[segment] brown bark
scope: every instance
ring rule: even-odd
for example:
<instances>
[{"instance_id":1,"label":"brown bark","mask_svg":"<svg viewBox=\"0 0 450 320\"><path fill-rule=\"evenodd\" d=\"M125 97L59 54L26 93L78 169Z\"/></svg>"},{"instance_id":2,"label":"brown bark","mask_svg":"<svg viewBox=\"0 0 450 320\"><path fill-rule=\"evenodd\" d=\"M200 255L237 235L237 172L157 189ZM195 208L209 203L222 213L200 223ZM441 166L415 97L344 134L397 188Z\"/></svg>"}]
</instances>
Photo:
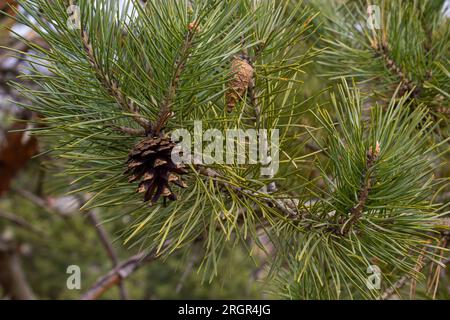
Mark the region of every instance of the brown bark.
<instances>
[{"instance_id":1,"label":"brown bark","mask_svg":"<svg viewBox=\"0 0 450 320\"><path fill-rule=\"evenodd\" d=\"M91 223L95 228L100 240L108 255L112 263L114 268L115 268L119 265L119 261L116 253L112 245L107 232L96 216L95 212L91 211L88 211L87 216ZM120 296L122 300L128 300L128 294L125 287L125 283L120 279L118 279L118 283Z\"/></svg>"},{"instance_id":2,"label":"brown bark","mask_svg":"<svg viewBox=\"0 0 450 320\"><path fill-rule=\"evenodd\" d=\"M34 299L34 295L27 281L23 270L19 252L16 246L10 241L0 240L0 286L2 287L7 298L15 300L30 300Z\"/></svg>"},{"instance_id":3,"label":"brown bark","mask_svg":"<svg viewBox=\"0 0 450 320\"><path fill-rule=\"evenodd\" d=\"M153 251L147 255L143 254L138 254L121 263L115 268L99 279L81 298L83 300L95 300L101 297L107 290L116 285L123 279L127 278L129 276L146 263L154 260L160 257Z\"/></svg>"}]
</instances>

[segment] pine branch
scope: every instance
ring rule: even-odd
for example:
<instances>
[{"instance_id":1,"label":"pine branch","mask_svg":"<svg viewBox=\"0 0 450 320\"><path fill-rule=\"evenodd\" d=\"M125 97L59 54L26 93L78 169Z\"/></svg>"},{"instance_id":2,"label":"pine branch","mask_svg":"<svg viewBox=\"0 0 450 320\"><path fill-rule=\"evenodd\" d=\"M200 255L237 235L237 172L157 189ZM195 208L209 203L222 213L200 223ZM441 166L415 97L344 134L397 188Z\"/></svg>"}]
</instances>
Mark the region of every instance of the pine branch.
<instances>
[{"instance_id":1,"label":"pine branch","mask_svg":"<svg viewBox=\"0 0 450 320\"><path fill-rule=\"evenodd\" d=\"M132 257L125 261L120 264L115 268L99 279L97 281L81 298L81 300L95 300L99 298L109 289L118 284L125 279L142 266L147 262L153 261L157 256L153 253L147 255L139 254Z\"/></svg>"},{"instance_id":2,"label":"pine branch","mask_svg":"<svg viewBox=\"0 0 450 320\"><path fill-rule=\"evenodd\" d=\"M9 240L0 239L0 284L3 288L8 298L18 300L31 300L36 299L32 289L26 279L19 253L15 244Z\"/></svg>"},{"instance_id":3,"label":"pine branch","mask_svg":"<svg viewBox=\"0 0 450 320\"><path fill-rule=\"evenodd\" d=\"M0 211L0 219L3 219L15 225L42 237L43 236L45 237L46 235L43 231L37 228L30 223L26 220L14 214L6 212Z\"/></svg>"},{"instance_id":4,"label":"pine branch","mask_svg":"<svg viewBox=\"0 0 450 320\"><path fill-rule=\"evenodd\" d=\"M146 119L140 114L137 105L123 94L118 80L105 73L95 54L93 46L86 28L80 21L80 34L83 47L89 62L98 80L102 85L104 89L108 92L125 111L131 113L134 120L146 131L150 128L150 121ZM74 1L70 0L69 4L74 5Z\"/></svg>"},{"instance_id":5,"label":"pine branch","mask_svg":"<svg viewBox=\"0 0 450 320\"><path fill-rule=\"evenodd\" d=\"M90 210L87 213L88 218L92 225L94 226L101 243L105 249L112 263L114 268L118 267L119 261L116 253L113 247L109 238L106 230L100 222L96 215L94 211ZM120 278L118 282L120 295L122 300L128 300L128 294L125 287L124 281Z\"/></svg>"},{"instance_id":6,"label":"pine branch","mask_svg":"<svg viewBox=\"0 0 450 320\"><path fill-rule=\"evenodd\" d=\"M350 219L344 224L342 228L341 233L345 235L349 231L351 227L362 215L367 201L369 196L369 193L374 182L374 177L372 171L377 159L380 152L380 147L378 141L375 148L374 151L371 146L367 154L367 160L366 165L364 171L362 175L362 182L360 190L358 194L358 201L356 205L350 209Z\"/></svg>"},{"instance_id":7,"label":"pine branch","mask_svg":"<svg viewBox=\"0 0 450 320\"><path fill-rule=\"evenodd\" d=\"M141 115L140 115L136 104L123 94L120 87L119 82L110 75L104 73L101 67L96 58L94 50L87 31L83 28L81 31L81 37L84 49L88 58L88 60L97 77L99 81L107 91L126 112L132 113L134 119L144 130L148 130L150 126L150 122Z\"/></svg>"},{"instance_id":8,"label":"pine branch","mask_svg":"<svg viewBox=\"0 0 450 320\"><path fill-rule=\"evenodd\" d=\"M399 97L409 94L407 99L415 105L424 104L437 113L442 113L438 108L442 100L448 100L448 73L446 69L448 62L446 58L448 50L448 37L450 30L442 7L430 9L433 1L424 0L421 4L414 2L407 3L400 1L385 1L381 4L382 10L380 27L375 29L367 28L365 24L367 16L363 6L355 10L350 3L342 5L342 16L330 18L330 25L326 32L331 31L326 42L330 45L325 48L322 62L320 63L328 67L323 71L324 75L331 76L335 79L344 75L348 79L353 78L375 93L374 98L384 100L386 95L390 96L396 87L400 88L397 92ZM361 24L362 28L355 28L355 24Z\"/></svg>"},{"instance_id":9,"label":"pine branch","mask_svg":"<svg viewBox=\"0 0 450 320\"><path fill-rule=\"evenodd\" d=\"M81 297L81 300L95 300L99 298L108 290L112 287L116 285L122 280L126 279L130 276L136 271L147 263L154 261L160 257L157 250L153 250L147 254L141 253L133 256L121 263L116 267L105 275L98 279L96 283ZM167 247L171 241L167 241L163 247Z\"/></svg>"},{"instance_id":10,"label":"pine branch","mask_svg":"<svg viewBox=\"0 0 450 320\"><path fill-rule=\"evenodd\" d=\"M115 268L100 278L82 295L81 300L95 300L99 298L108 290L119 283L119 281L126 279L139 269L148 263L154 262L160 258L163 251L168 248L171 244L177 241L169 239L165 241L163 245L158 249L154 249L147 253L140 253L133 256L121 263ZM203 242L207 233L206 232L193 240L193 245ZM188 272L191 267L189 267Z\"/></svg>"},{"instance_id":11,"label":"pine branch","mask_svg":"<svg viewBox=\"0 0 450 320\"><path fill-rule=\"evenodd\" d=\"M261 192L256 192L240 187L231 184L226 181L225 177L221 176L218 172L210 168L200 166L197 168L199 173L212 179L218 183L223 185L237 192L241 193L245 196L252 196L257 197L268 204L277 208L280 212L284 213L285 217L289 219L298 219L302 217L298 208L298 199L294 199L289 197L278 197L280 198L267 197L261 196L264 194L264 190L262 188Z\"/></svg>"},{"instance_id":12,"label":"pine branch","mask_svg":"<svg viewBox=\"0 0 450 320\"><path fill-rule=\"evenodd\" d=\"M414 83L414 81L408 78L405 71L400 68L391 56L388 45L385 40L381 42L375 39L372 39L371 47L374 50L377 57L382 57L384 63L386 67L391 73L399 78L401 82L401 90L399 93L399 97L403 96L407 92L412 91L411 96L415 98L420 94L421 89L421 85Z\"/></svg>"},{"instance_id":13,"label":"pine branch","mask_svg":"<svg viewBox=\"0 0 450 320\"><path fill-rule=\"evenodd\" d=\"M60 217L65 218L69 215L67 212L63 212L54 207L45 199L36 195L33 193L27 190L19 188L13 187L12 190L38 207L39 207L50 213L52 213Z\"/></svg>"},{"instance_id":14,"label":"pine branch","mask_svg":"<svg viewBox=\"0 0 450 320\"><path fill-rule=\"evenodd\" d=\"M146 132L147 131L142 129L138 129L122 126L109 126L113 129L112 130L123 133L130 136L135 136L140 137L145 136Z\"/></svg>"},{"instance_id":15,"label":"pine branch","mask_svg":"<svg viewBox=\"0 0 450 320\"><path fill-rule=\"evenodd\" d=\"M171 108L173 104L176 94L180 80L181 75L184 70L187 61L194 37L199 27L199 22L194 22L188 25L188 30L185 37L182 47L176 60L175 67L175 71L168 89L167 90L166 94L161 103L158 118L153 126L151 130L155 133L159 133L163 128L168 120L171 116Z\"/></svg>"},{"instance_id":16,"label":"pine branch","mask_svg":"<svg viewBox=\"0 0 450 320\"><path fill-rule=\"evenodd\" d=\"M392 296L398 292L398 290L405 286L411 278L411 275L407 274L405 275L404 275L389 288L386 290L384 292L381 297L381 300L389 300Z\"/></svg>"},{"instance_id":17,"label":"pine branch","mask_svg":"<svg viewBox=\"0 0 450 320\"><path fill-rule=\"evenodd\" d=\"M410 298L413 299L415 295L416 287L416 279L410 274L405 274L397 281L394 284L384 291L380 298L383 300L388 300L393 297L396 293L410 281L411 281ZM441 249L446 247L449 239L450 239L450 218L441 218L435 222L436 230L439 231L442 237L440 241L438 241L442 243L440 251L439 259L441 260L443 250ZM418 258L415 269L415 272L418 273L425 268L434 262L428 257L430 256L425 255L427 248L425 247L422 251ZM448 264L450 257L441 261L441 264L444 265ZM437 271L439 271L443 267L437 263ZM437 288L438 281L435 279L430 279L436 281L436 284L435 288ZM434 274L440 274L440 272L437 272ZM429 284L428 287L432 287Z\"/></svg>"}]
</instances>

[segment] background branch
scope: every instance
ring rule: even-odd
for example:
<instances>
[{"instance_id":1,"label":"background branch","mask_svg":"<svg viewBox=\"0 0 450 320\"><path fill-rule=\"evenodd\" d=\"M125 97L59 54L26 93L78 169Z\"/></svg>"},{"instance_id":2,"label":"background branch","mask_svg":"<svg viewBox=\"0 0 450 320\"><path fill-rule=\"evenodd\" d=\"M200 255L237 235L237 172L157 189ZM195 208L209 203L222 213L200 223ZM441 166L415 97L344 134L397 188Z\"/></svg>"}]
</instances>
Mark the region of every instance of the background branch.
<instances>
[{"instance_id":1,"label":"background branch","mask_svg":"<svg viewBox=\"0 0 450 320\"><path fill-rule=\"evenodd\" d=\"M11 213L5 212L0 210L0 219L3 219L14 224L15 225L33 233L34 233L39 236L45 236L45 233L41 230L35 227L30 223L21 217Z\"/></svg>"},{"instance_id":2,"label":"background branch","mask_svg":"<svg viewBox=\"0 0 450 320\"><path fill-rule=\"evenodd\" d=\"M156 250L152 250L152 251L146 254L142 253L135 255L121 263L115 268L97 280L97 281L86 293L82 295L81 300L95 300L99 298L109 289L115 285L117 285L122 279L126 279L128 277L145 264L160 258Z\"/></svg>"},{"instance_id":3,"label":"background branch","mask_svg":"<svg viewBox=\"0 0 450 320\"><path fill-rule=\"evenodd\" d=\"M0 239L0 285L2 286L7 297L14 300L34 300L34 294L26 279L18 250L15 244L11 241L3 239Z\"/></svg>"},{"instance_id":4,"label":"background branch","mask_svg":"<svg viewBox=\"0 0 450 320\"><path fill-rule=\"evenodd\" d=\"M88 219L95 228L98 236L110 259L114 268L118 267L119 261L116 253L109 239L107 232L97 217L94 211L90 210L86 214ZM128 300L128 294L126 290L124 282L121 277L118 281L119 290L120 294L122 300Z\"/></svg>"}]
</instances>

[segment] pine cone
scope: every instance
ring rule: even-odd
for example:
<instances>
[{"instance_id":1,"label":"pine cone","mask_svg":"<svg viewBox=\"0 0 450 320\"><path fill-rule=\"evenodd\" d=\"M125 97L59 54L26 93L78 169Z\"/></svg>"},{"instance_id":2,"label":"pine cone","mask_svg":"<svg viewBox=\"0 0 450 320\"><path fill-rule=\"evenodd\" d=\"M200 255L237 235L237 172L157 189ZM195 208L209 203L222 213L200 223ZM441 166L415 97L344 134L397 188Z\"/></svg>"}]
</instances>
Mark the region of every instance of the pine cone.
<instances>
[{"instance_id":1,"label":"pine cone","mask_svg":"<svg viewBox=\"0 0 450 320\"><path fill-rule=\"evenodd\" d=\"M252 81L254 70L248 60L243 55L238 57L234 57L232 61L231 66L233 77L230 82L228 90L226 94L226 99L227 111L230 112L233 110L237 103L242 97L250 85Z\"/></svg>"},{"instance_id":2,"label":"pine cone","mask_svg":"<svg viewBox=\"0 0 450 320\"><path fill-rule=\"evenodd\" d=\"M181 179L179 175L188 174L184 165L176 165L172 160L171 153L176 144L167 136L160 137L149 137L137 143L129 154L127 162L127 171L124 173L130 175L129 182L141 180L137 192L144 193L144 202L151 201L151 203L156 203L162 195L164 200L168 199L173 201L177 199L176 195L171 191L170 184L175 184L183 188L187 187L186 183Z\"/></svg>"}]
</instances>

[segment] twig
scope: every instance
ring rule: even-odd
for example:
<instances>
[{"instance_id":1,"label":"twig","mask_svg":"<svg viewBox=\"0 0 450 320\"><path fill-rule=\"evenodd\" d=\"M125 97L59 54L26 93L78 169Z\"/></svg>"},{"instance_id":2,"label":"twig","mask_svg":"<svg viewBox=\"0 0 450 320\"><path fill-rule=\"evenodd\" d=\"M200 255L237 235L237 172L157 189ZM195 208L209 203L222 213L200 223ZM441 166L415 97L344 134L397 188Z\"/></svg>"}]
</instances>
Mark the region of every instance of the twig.
<instances>
[{"instance_id":1,"label":"twig","mask_svg":"<svg viewBox=\"0 0 450 320\"><path fill-rule=\"evenodd\" d=\"M53 213L61 217L65 217L69 215L65 212L63 212L52 206L50 204L47 200L38 196L27 190L19 188L13 187L11 189L22 197L28 200L32 203L48 212Z\"/></svg>"},{"instance_id":2,"label":"twig","mask_svg":"<svg viewBox=\"0 0 450 320\"><path fill-rule=\"evenodd\" d=\"M95 228L101 242L107 253L109 257L112 262L114 268L118 266L119 261L106 231L99 221L94 212L90 211L87 211L87 215L91 223ZM47 211L54 213L61 217L65 217L68 215L64 212L62 212L53 207L44 199L26 190L15 188L13 190L23 197L27 199L31 202ZM118 281L120 293L122 299L128 299L128 295L122 281ZM82 201L80 199L80 204Z\"/></svg>"},{"instance_id":3,"label":"twig","mask_svg":"<svg viewBox=\"0 0 450 320\"><path fill-rule=\"evenodd\" d=\"M242 193L246 195L257 196L262 198L260 199L274 206L283 213L284 213L286 217L292 219L296 219L300 218L300 213L297 207L298 203L298 199L288 198L274 198L266 196L260 197L265 193L259 192L253 192L253 191L229 184L218 172L210 168L200 166L197 168L199 173L206 176L231 189Z\"/></svg>"},{"instance_id":4,"label":"twig","mask_svg":"<svg viewBox=\"0 0 450 320\"><path fill-rule=\"evenodd\" d=\"M406 285L409 281L413 279L411 274L406 274L403 276L390 287L383 292L380 299L383 300L389 300L393 295L397 293L399 289ZM429 264L433 261L430 260L425 257L420 259L420 263L416 266L415 270L417 273L419 272ZM414 292L415 294L415 290L414 288ZM411 295L411 290L410 293Z\"/></svg>"},{"instance_id":5,"label":"twig","mask_svg":"<svg viewBox=\"0 0 450 320\"><path fill-rule=\"evenodd\" d=\"M446 258L446 259L441 262L446 265L450 263L450 257Z\"/></svg>"},{"instance_id":6,"label":"twig","mask_svg":"<svg viewBox=\"0 0 450 320\"><path fill-rule=\"evenodd\" d=\"M34 300L34 294L28 282L27 282L25 274L23 270L21 260L15 244L8 240L0 239L0 284L3 288L6 294L10 299L25 300Z\"/></svg>"},{"instance_id":7,"label":"twig","mask_svg":"<svg viewBox=\"0 0 450 320\"><path fill-rule=\"evenodd\" d=\"M188 58L194 36L199 27L199 23L195 22L189 25L185 40L178 56L175 67L175 71L173 76L169 87L164 98L161 103L160 107L160 111L157 119L155 123L152 127L152 132L158 133L164 126L167 121L171 115L171 108L173 104L175 98L179 83L182 72L184 71L186 62Z\"/></svg>"},{"instance_id":8,"label":"twig","mask_svg":"<svg viewBox=\"0 0 450 320\"><path fill-rule=\"evenodd\" d=\"M141 129L129 128L130 127L121 126L117 126L111 125L110 127L115 131L121 132L131 136L141 136L139 137L145 136L146 133L145 130Z\"/></svg>"},{"instance_id":9,"label":"twig","mask_svg":"<svg viewBox=\"0 0 450 320\"><path fill-rule=\"evenodd\" d=\"M193 268L199 257L199 256L198 252L194 251L190 257L186 267L183 272L177 285L175 291L176 293L180 293L184 285L187 278L192 272ZM198 247L194 246L193 250L198 249L196 248Z\"/></svg>"},{"instance_id":10,"label":"twig","mask_svg":"<svg viewBox=\"0 0 450 320\"><path fill-rule=\"evenodd\" d=\"M402 85L401 89L400 96L402 96L408 91L412 91L412 97L416 97L420 94L421 86L414 83L414 81L408 78L405 73L396 63L390 56L389 48L385 41L380 42L377 40L372 40L371 48L375 51L376 55L383 58L384 63L390 72L400 78Z\"/></svg>"},{"instance_id":11,"label":"twig","mask_svg":"<svg viewBox=\"0 0 450 320\"><path fill-rule=\"evenodd\" d=\"M441 264L436 264L436 268L433 275L430 279L430 281L428 287L428 293L432 293L430 292L433 291L432 298L435 299L436 297L437 289L438 289L442 266ZM439 262L443 261L442 260L444 248L447 247L448 240L446 235L439 241L441 242L437 244L441 247L439 257ZM433 266L432 265L431 270L432 271L433 270Z\"/></svg>"},{"instance_id":12,"label":"twig","mask_svg":"<svg viewBox=\"0 0 450 320\"><path fill-rule=\"evenodd\" d=\"M388 300L400 289L411 279L411 275L409 274L407 274L403 276L391 286L391 287L384 291L384 292L381 297L381 300Z\"/></svg>"},{"instance_id":13,"label":"twig","mask_svg":"<svg viewBox=\"0 0 450 320\"><path fill-rule=\"evenodd\" d=\"M107 91L125 111L131 113L134 119L144 130L148 130L150 126L150 121L144 118L144 116L139 113L136 104L123 94L119 84L118 80L114 78L110 75L104 73L102 67L97 59L91 42L87 31L84 26L81 26L81 39L83 46L83 48L87 56L89 62L97 78L102 85Z\"/></svg>"},{"instance_id":14,"label":"twig","mask_svg":"<svg viewBox=\"0 0 450 320\"><path fill-rule=\"evenodd\" d=\"M118 267L119 261L117 255L109 239L107 232L104 227L100 222L97 217L94 211L90 210L86 214L90 222L94 226L98 236L110 259L114 268ZM128 300L128 294L126 290L124 282L120 278L118 282L120 295L122 300Z\"/></svg>"},{"instance_id":15,"label":"twig","mask_svg":"<svg viewBox=\"0 0 450 320\"><path fill-rule=\"evenodd\" d=\"M417 259L414 269L415 272L418 273L423 269L424 265L424 260L426 249L427 248L423 248ZM410 290L410 299L414 299L416 294L417 280L414 278L411 279Z\"/></svg>"},{"instance_id":16,"label":"twig","mask_svg":"<svg viewBox=\"0 0 450 320\"><path fill-rule=\"evenodd\" d=\"M152 250L152 251L146 254L143 253L135 255L125 261L121 263L115 268L97 280L97 282L80 298L83 300L95 300L101 297L107 290L116 285L123 279L125 279L130 276L134 272L145 264L155 260L159 258L160 256L156 250ZM165 248L169 245L170 241L166 241L163 247Z\"/></svg>"},{"instance_id":17,"label":"twig","mask_svg":"<svg viewBox=\"0 0 450 320\"><path fill-rule=\"evenodd\" d=\"M402 277L389 288L385 290L381 297L382 300L387 300L390 298L410 280L413 281L412 286L410 290L410 297L415 294L415 279L413 279L411 274L406 274ZM416 264L415 271L417 273L423 269L429 264L433 262L431 259L425 256L425 250L422 250L420 255ZM440 230L441 234L444 237L440 240L445 244L440 248L447 246L448 236L448 229L440 229L440 225L448 225L448 218L443 218L436 223L437 230ZM440 262L445 265L450 262L450 258L447 259ZM441 249L441 253L440 256L442 257L443 250ZM437 281L436 279L430 279L433 281ZM435 290L436 292L437 285L436 283ZM428 287L432 286L429 283ZM438 265L439 269L441 267Z\"/></svg>"},{"instance_id":18,"label":"twig","mask_svg":"<svg viewBox=\"0 0 450 320\"><path fill-rule=\"evenodd\" d=\"M359 190L357 204L350 209L350 217L343 225L341 229L341 233L345 235L350 229L353 224L362 216L373 182L374 177L371 171L375 163L378 158L380 151L380 147L378 141L374 151L371 146L367 154L367 160L364 171L362 175L362 179L360 191Z\"/></svg>"},{"instance_id":19,"label":"twig","mask_svg":"<svg viewBox=\"0 0 450 320\"><path fill-rule=\"evenodd\" d=\"M35 205L63 220L69 227L81 240L85 238L85 234L78 229L74 222L70 217L76 212L79 211L69 212L63 211L52 205L47 200L36 195L24 189L18 188L13 187L12 190L25 199L29 201Z\"/></svg>"},{"instance_id":20,"label":"twig","mask_svg":"<svg viewBox=\"0 0 450 320\"><path fill-rule=\"evenodd\" d=\"M8 221L12 223L17 226L18 226L39 236L45 236L45 233L41 230L35 227L24 219L14 214L5 212L4 211L0 211L0 219L3 219Z\"/></svg>"}]
</instances>

